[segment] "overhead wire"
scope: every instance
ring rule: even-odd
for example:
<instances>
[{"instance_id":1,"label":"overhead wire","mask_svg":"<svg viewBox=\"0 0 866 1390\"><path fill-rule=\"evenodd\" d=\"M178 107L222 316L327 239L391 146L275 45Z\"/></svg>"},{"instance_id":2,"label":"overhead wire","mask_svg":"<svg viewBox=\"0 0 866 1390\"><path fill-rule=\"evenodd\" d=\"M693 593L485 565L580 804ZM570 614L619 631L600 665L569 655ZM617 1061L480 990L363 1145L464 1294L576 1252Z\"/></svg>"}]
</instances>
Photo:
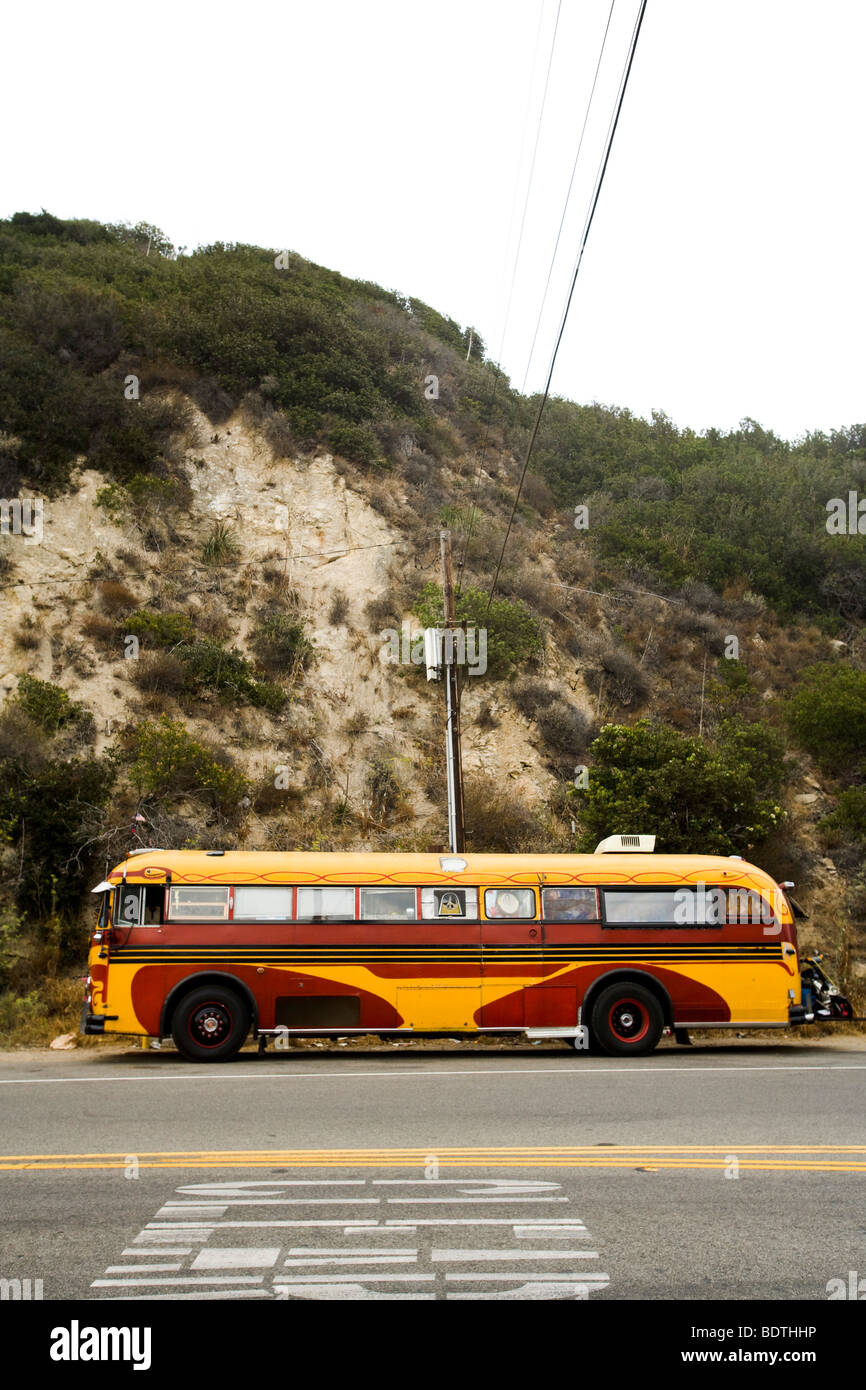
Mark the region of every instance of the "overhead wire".
<instances>
[{"instance_id":1,"label":"overhead wire","mask_svg":"<svg viewBox=\"0 0 866 1390\"><path fill-rule=\"evenodd\" d=\"M501 363L509 322L528 209L534 178L538 150L545 111L562 4L562 0L558 1L532 154L504 317L497 363ZM502 374L499 368L493 375L492 389L486 407L487 420L482 441L470 505L470 514L455 585L456 593L460 592L462 577L477 513L477 501L490 432L493 407ZM534 74L545 4L542 0L532 70ZM524 141L531 97L531 83L524 126Z\"/></svg>"},{"instance_id":2,"label":"overhead wire","mask_svg":"<svg viewBox=\"0 0 866 1390\"><path fill-rule=\"evenodd\" d=\"M527 382L550 286L553 271L585 137L590 113L604 56L608 36L616 2L611 0L610 7L603 35L597 63L585 111L583 122L566 195L554 245L544 289L520 393L525 394Z\"/></svg>"},{"instance_id":3,"label":"overhead wire","mask_svg":"<svg viewBox=\"0 0 866 1390\"><path fill-rule=\"evenodd\" d=\"M514 502L490 590L485 611L489 612L526 475L548 397L558 354L563 337L586 245L598 204L627 88L646 8L647 0L642 0L632 34L616 100L581 237L568 293L551 357L544 388L529 441Z\"/></svg>"}]
</instances>

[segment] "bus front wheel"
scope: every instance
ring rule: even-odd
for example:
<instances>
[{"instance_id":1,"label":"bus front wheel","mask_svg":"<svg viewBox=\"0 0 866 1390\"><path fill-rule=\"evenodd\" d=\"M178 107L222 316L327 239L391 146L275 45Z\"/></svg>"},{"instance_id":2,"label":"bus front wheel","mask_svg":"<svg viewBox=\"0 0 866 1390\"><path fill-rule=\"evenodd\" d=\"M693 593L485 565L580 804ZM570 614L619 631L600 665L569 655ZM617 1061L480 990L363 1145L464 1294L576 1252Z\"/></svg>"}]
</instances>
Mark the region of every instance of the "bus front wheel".
<instances>
[{"instance_id":1,"label":"bus front wheel","mask_svg":"<svg viewBox=\"0 0 866 1390\"><path fill-rule=\"evenodd\" d=\"M624 982L609 986L600 993L592 1008L592 1034L602 1049L610 1055L643 1055L652 1051L660 1039L664 1024L661 1006L655 996L642 985Z\"/></svg>"},{"instance_id":2,"label":"bus front wheel","mask_svg":"<svg viewBox=\"0 0 866 1390\"><path fill-rule=\"evenodd\" d=\"M237 994L227 988L204 986L184 997L175 1010L172 1022L172 1035L179 1052L190 1061L229 1061L236 1055L246 1040L251 1020L249 1007Z\"/></svg>"}]
</instances>

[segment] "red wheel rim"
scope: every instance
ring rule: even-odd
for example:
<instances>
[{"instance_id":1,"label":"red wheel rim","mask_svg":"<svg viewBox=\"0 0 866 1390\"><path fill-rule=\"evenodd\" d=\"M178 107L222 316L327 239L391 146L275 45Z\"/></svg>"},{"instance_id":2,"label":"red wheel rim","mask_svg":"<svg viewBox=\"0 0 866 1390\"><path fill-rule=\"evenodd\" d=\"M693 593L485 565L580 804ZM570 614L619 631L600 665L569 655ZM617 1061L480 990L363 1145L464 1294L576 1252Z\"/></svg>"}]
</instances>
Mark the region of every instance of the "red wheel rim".
<instances>
[{"instance_id":1,"label":"red wheel rim","mask_svg":"<svg viewBox=\"0 0 866 1390\"><path fill-rule=\"evenodd\" d=\"M188 1024L189 1034L197 1046L215 1048L224 1043L231 1033L233 1026L233 1019L231 1013L225 1004L220 1001L207 1001L201 1005L191 1014Z\"/></svg>"},{"instance_id":2,"label":"red wheel rim","mask_svg":"<svg viewBox=\"0 0 866 1390\"><path fill-rule=\"evenodd\" d=\"M642 1040L649 1031L650 1023L649 1015L644 1005L632 998L618 999L609 1011L608 1022L611 1032L619 1041L627 1043L636 1043Z\"/></svg>"}]
</instances>

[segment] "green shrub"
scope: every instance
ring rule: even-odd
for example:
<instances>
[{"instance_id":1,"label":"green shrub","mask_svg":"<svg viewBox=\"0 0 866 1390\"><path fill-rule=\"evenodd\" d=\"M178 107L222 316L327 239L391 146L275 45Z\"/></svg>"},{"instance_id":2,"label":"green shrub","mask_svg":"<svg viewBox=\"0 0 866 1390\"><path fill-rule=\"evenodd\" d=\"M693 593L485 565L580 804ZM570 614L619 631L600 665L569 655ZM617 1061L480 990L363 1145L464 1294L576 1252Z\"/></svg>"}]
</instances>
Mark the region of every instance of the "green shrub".
<instances>
[{"instance_id":1,"label":"green shrub","mask_svg":"<svg viewBox=\"0 0 866 1390\"><path fill-rule=\"evenodd\" d=\"M228 650L217 640L205 638L196 642L182 644L175 648L175 656L186 666L191 686L214 690L224 699L247 700L252 703L271 710L281 708L287 697L282 687L256 680L250 662L236 649Z\"/></svg>"},{"instance_id":2,"label":"green shrub","mask_svg":"<svg viewBox=\"0 0 866 1390\"><path fill-rule=\"evenodd\" d=\"M729 720L721 724L714 744L678 733L667 726L642 720L633 726L606 725L590 747L589 786L572 792L580 823L582 849L591 850L599 840L613 833L656 834L659 851L719 854L744 853L766 838L781 821L784 814L775 799L784 778L783 742L777 732L765 724Z\"/></svg>"},{"instance_id":3,"label":"green shrub","mask_svg":"<svg viewBox=\"0 0 866 1390\"><path fill-rule=\"evenodd\" d=\"M376 466L385 463L377 436L369 425L347 423L336 426L329 432L328 443L333 451L352 461L364 466Z\"/></svg>"},{"instance_id":4,"label":"green shrub","mask_svg":"<svg viewBox=\"0 0 866 1390\"><path fill-rule=\"evenodd\" d=\"M786 708L787 722L796 740L812 754L825 770L844 775L863 763L866 753L866 672L841 664L821 664L807 668L802 674L800 686L788 700Z\"/></svg>"},{"instance_id":5,"label":"green shrub","mask_svg":"<svg viewBox=\"0 0 866 1390\"><path fill-rule=\"evenodd\" d=\"M287 697L285 689L277 683L265 681L257 681L252 684L249 694L250 702L255 706L266 709L270 712L275 713L282 709L286 703Z\"/></svg>"},{"instance_id":6,"label":"green shrub","mask_svg":"<svg viewBox=\"0 0 866 1390\"><path fill-rule=\"evenodd\" d=\"M866 786L850 787L841 793L835 810L820 822L821 831L838 831L851 839L866 841Z\"/></svg>"},{"instance_id":7,"label":"green shrub","mask_svg":"<svg viewBox=\"0 0 866 1390\"><path fill-rule=\"evenodd\" d=\"M16 847L20 867L14 887L18 909L42 922L55 912L72 917L93 873L93 842L116 778L116 767L110 758L84 760L54 759L28 769L20 760L6 760L0 768L0 837Z\"/></svg>"},{"instance_id":8,"label":"green shrub","mask_svg":"<svg viewBox=\"0 0 866 1390\"><path fill-rule=\"evenodd\" d=\"M79 718L82 713L82 707L71 702L68 694L62 688L31 676L27 675L19 677L17 692L14 701L36 725L49 734L53 734L64 725Z\"/></svg>"},{"instance_id":9,"label":"green shrub","mask_svg":"<svg viewBox=\"0 0 866 1390\"><path fill-rule=\"evenodd\" d=\"M234 559L238 553L239 546L231 526L224 521L218 520L213 523L210 533L202 545L201 556L203 561L206 565L217 567L225 564Z\"/></svg>"},{"instance_id":10,"label":"green shrub","mask_svg":"<svg viewBox=\"0 0 866 1390\"><path fill-rule=\"evenodd\" d=\"M132 784L142 792L163 795L190 793L203 793L208 795L218 809L224 811L236 805L249 789L247 779L233 767L227 755L208 747L192 738L181 721L173 721L163 714L158 723L146 721L136 729L132 738L129 774Z\"/></svg>"},{"instance_id":11,"label":"green shrub","mask_svg":"<svg viewBox=\"0 0 866 1390\"><path fill-rule=\"evenodd\" d=\"M135 635L142 640L161 647L170 647L190 640L194 633L193 623L187 615L176 612L162 612L144 609L140 609L123 622L124 632Z\"/></svg>"},{"instance_id":12,"label":"green shrub","mask_svg":"<svg viewBox=\"0 0 866 1390\"><path fill-rule=\"evenodd\" d=\"M299 669L305 669L313 659L315 649L305 635L305 626L303 621L284 612L273 612L262 615L255 627L250 640L254 651L265 670L273 674L287 674Z\"/></svg>"},{"instance_id":13,"label":"green shrub","mask_svg":"<svg viewBox=\"0 0 866 1390\"><path fill-rule=\"evenodd\" d=\"M173 479L145 474L135 474L124 482L113 482L98 490L95 501L116 524L127 519L141 524L153 519L178 501L178 485Z\"/></svg>"},{"instance_id":14,"label":"green shrub","mask_svg":"<svg viewBox=\"0 0 866 1390\"><path fill-rule=\"evenodd\" d=\"M495 599L488 605L488 594L473 588L465 588L457 595L455 605L457 620L463 620L477 632L487 630L487 676L496 679L507 677L543 650L543 637L539 624L526 607L518 601ZM442 592L439 585L428 582L413 605L413 610L425 627L442 627Z\"/></svg>"}]
</instances>

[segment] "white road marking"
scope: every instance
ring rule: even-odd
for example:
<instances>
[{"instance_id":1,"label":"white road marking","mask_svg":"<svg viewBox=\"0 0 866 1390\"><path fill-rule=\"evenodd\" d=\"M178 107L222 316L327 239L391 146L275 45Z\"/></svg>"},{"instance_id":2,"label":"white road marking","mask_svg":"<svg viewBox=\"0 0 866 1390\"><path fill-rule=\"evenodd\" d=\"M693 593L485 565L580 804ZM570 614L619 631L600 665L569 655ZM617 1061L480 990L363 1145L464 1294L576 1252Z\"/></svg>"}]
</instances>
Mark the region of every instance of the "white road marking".
<instances>
[{"instance_id":1,"label":"white road marking","mask_svg":"<svg viewBox=\"0 0 866 1390\"><path fill-rule=\"evenodd\" d=\"M257 1198L245 1198L230 1200L220 1207L210 1207L198 1203L168 1202L162 1209L158 1216L164 1211L171 1214L181 1211L202 1212L220 1217L225 1214L229 1206L249 1206L298 1205L305 1206L338 1205L342 1206L357 1205L378 1205L382 1199L375 1197L364 1198L352 1197L314 1198L259 1197Z\"/></svg>"},{"instance_id":2,"label":"white road marking","mask_svg":"<svg viewBox=\"0 0 866 1390\"><path fill-rule=\"evenodd\" d=\"M202 1249L197 1255L191 1266L193 1270L232 1268L272 1268L276 1263L280 1253L280 1247L215 1247Z\"/></svg>"},{"instance_id":3,"label":"white road marking","mask_svg":"<svg viewBox=\"0 0 866 1390\"><path fill-rule=\"evenodd\" d=\"M401 1256L417 1257L418 1249L404 1247L388 1249L359 1248L354 1247L291 1247L287 1253L292 1257L317 1257L322 1256L333 1257L344 1256L359 1257L368 1256L382 1257Z\"/></svg>"},{"instance_id":4,"label":"white road marking","mask_svg":"<svg viewBox=\"0 0 866 1390\"><path fill-rule=\"evenodd\" d=\"M554 1181L529 1180L525 1181L503 1178L469 1178L465 1178L378 1179L372 1179L371 1186L396 1186L408 1188L415 1186L428 1190L434 1187L456 1186L470 1193L474 1187L477 1191L504 1193L538 1192L542 1194L560 1189L560 1184Z\"/></svg>"},{"instance_id":5,"label":"white road marking","mask_svg":"<svg viewBox=\"0 0 866 1390\"><path fill-rule=\"evenodd\" d=\"M515 1196L502 1195L498 1196L480 1195L476 1197L431 1197L427 1198L417 1197L410 1197L404 1198L394 1197L386 1199L389 1204L445 1204L450 1206L461 1204L486 1204L507 1202L511 1204L519 1202L526 1203L569 1202L567 1197Z\"/></svg>"},{"instance_id":6,"label":"white road marking","mask_svg":"<svg viewBox=\"0 0 866 1390\"><path fill-rule=\"evenodd\" d=\"M120 1253L124 1256L189 1256L192 1252L192 1247L161 1247L157 1245L152 1247L127 1248Z\"/></svg>"},{"instance_id":7,"label":"white road marking","mask_svg":"<svg viewBox=\"0 0 866 1390\"><path fill-rule=\"evenodd\" d=\"M606 1286L609 1281L609 1276L583 1272L565 1272L547 1273L533 1271L530 1277L533 1283L546 1283L560 1281L576 1281L584 1284L601 1287ZM487 1282L492 1281L513 1281L515 1277L527 1277L523 1274L483 1272L465 1273L447 1271L445 1275L445 1280L466 1282L471 1281Z\"/></svg>"},{"instance_id":8,"label":"white road marking","mask_svg":"<svg viewBox=\"0 0 866 1390\"><path fill-rule=\"evenodd\" d=\"M274 1288L280 1284L325 1283L333 1282L337 1283L357 1281L358 1277L357 1273L343 1275L336 1273L330 1273L321 1275L285 1276L281 1275L274 1279ZM366 1282L384 1283L403 1282L431 1283L435 1282L436 1275L395 1273L383 1274L366 1274L362 1275Z\"/></svg>"},{"instance_id":9,"label":"white road marking","mask_svg":"<svg viewBox=\"0 0 866 1390\"><path fill-rule=\"evenodd\" d=\"M312 1220L266 1220L198 1222L188 1223L177 1221L166 1221L159 1227L174 1239L207 1239L209 1234L214 1230L241 1228L256 1229L296 1229L319 1228L340 1230L347 1234L352 1233L368 1234L387 1229L374 1222L365 1223L353 1222L348 1226L346 1220L310 1219Z\"/></svg>"},{"instance_id":10,"label":"white road marking","mask_svg":"<svg viewBox=\"0 0 866 1390\"><path fill-rule=\"evenodd\" d=\"M417 1227L461 1226L478 1227L519 1227L529 1233L557 1233L561 1230L565 1234L586 1234L586 1227L578 1218L546 1218L536 1222L526 1219L519 1221L514 1218L456 1218L390 1219L382 1229L402 1231Z\"/></svg>"},{"instance_id":11,"label":"white road marking","mask_svg":"<svg viewBox=\"0 0 866 1390\"><path fill-rule=\"evenodd\" d=\"M126 1302L137 1301L198 1301L212 1299L250 1299L254 1298L271 1300L273 1296L270 1290L261 1288L251 1289L242 1289L234 1288L214 1290L194 1289L181 1293L161 1293L134 1294L116 1297L110 1301Z\"/></svg>"},{"instance_id":12,"label":"white road marking","mask_svg":"<svg viewBox=\"0 0 866 1390\"><path fill-rule=\"evenodd\" d=\"M284 1267L303 1268L324 1267L329 1265L362 1266L380 1267L388 1265L407 1264L417 1264L417 1256L411 1254L406 1256L367 1256L363 1257L343 1256L336 1258L329 1258L287 1259L283 1261Z\"/></svg>"},{"instance_id":13,"label":"white road marking","mask_svg":"<svg viewBox=\"0 0 866 1390\"><path fill-rule=\"evenodd\" d=\"M211 1276L181 1277L169 1279L99 1279L92 1282L91 1288L173 1285L227 1285L237 1283L262 1283L265 1276L229 1276Z\"/></svg>"},{"instance_id":14,"label":"white road marking","mask_svg":"<svg viewBox=\"0 0 866 1390\"><path fill-rule=\"evenodd\" d=\"M225 1214L227 1206L206 1206L202 1204L191 1204L183 1209L193 1213L198 1213L205 1217L212 1217L216 1219ZM156 1214L157 1218L172 1215L181 1204L173 1203L168 1203Z\"/></svg>"},{"instance_id":15,"label":"white road marking","mask_svg":"<svg viewBox=\"0 0 866 1390\"><path fill-rule=\"evenodd\" d=\"M541 1300L548 1301L552 1299L567 1298L582 1301L589 1300L589 1286L585 1283L529 1282L516 1289L496 1291L455 1292L447 1291L444 1298L450 1301L472 1301L517 1300L524 1301Z\"/></svg>"},{"instance_id":16,"label":"white road marking","mask_svg":"<svg viewBox=\"0 0 866 1390\"><path fill-rule=\"evenodd\" d=\"M489 1261L539 1259L544 1260L569 1259L599 1259L598 1252L565 1250L552 1251L535 1249L529 1250L496 1249L480 1250L469 1249L463 1250L456 1249L452 1250L434 1248L431 1252L432 1263L439 1263L457 1261Z\"/></svg>"},{"instance_id":17,"label":"white road marking","mask_svg":"<svg viewBox=\"0 0 866 1390\"><path fill-rule=\"evenodd\" d=\"M290 1187L364 1187L367 1180L294 1179L288 1180L279 1179L273 1180L242 1181L222 1183L185 1185L177 1188L176 1193L196 1195L200 1194L224 1197L233 1197L237 1194L245 1195L254 1190L266 1188L272 1191ZM259 1190L259 1196L267 1195Z\"/></svg>"},{"instance_id":18,"label":"white road marking","mask_svg":"<svg viewBox=\"0 0 866 1390\"><path fill-rule=\"evenodd\" d=\"M366 1288L361 1284L296 1284L290 1285L274 1283L275 1297L279 1300L289 1300L294 1297L303 1299L357 1301L382 1300L391 1302L396 1301L435 1301L436 1294L419 1291L406 1293L394 1291L377 1291Z\"/></svg>"},{"instance_id":19,"label":"white road marking","mask_svg":"<svg viewBox=\"0 0 866 1390\"><path fill-rule=\"evenodd\" d=\"M573 1225L557 1227L550 1225L528 1226L514 1226L514 1237L520 1239L532 1239L543 1235L547 1239L570 1239L587 1234L585 1226L581 1223Z\"/></svg>"},{"instance_id":20,"label":"white road marking","mask_svg":"<svg viewBox=\"0 0 866 1390\"><path fill-rule=\"evenodd\" d=\"M197 1184L179 1188L122 1254L138 1262L109 1266L91 1285L95 1296L109 1299L186 1298L367 1299L585 1299L609 1285L608 1274L568 1271L567 1264L600 1259L597 1251L573 1248L576 1241L592 1239L578 1215L552 1215L553 1205L572 1201L555 1181L477 1176L458 1179L366 1179L343 1182L303 1180L304 1196L286 1197L283 1193L300 1185L291 1180ZM414 1209L401 1217L316 1217L320 1205L405 1205ZM506 1204L507 1216L420 1216L429 1204L492 1204ZM295 1219L272 1215L235 1219L232 1208L287 1206L307 1208ZM208 1245L210 1238L231 1240L234 1230L252 1240L282 1238L283 1244ZM506 1245L480 1248L471 1242L483 1238L489 1227L501 1234ZM303 1231L349 1243L295 1245ZM425 1236L431 1237L467 1239L467 1246L430 1246ZM395 1194L376 1197L354 1195L358 1186L369 1191L378 1186L389 1186ZM508 1208L543 1203L544 1213L516 1215ZM350 1185L353 1195L318 1196L315 1189L330 1190ZM412 1245L395 1246L395 1237L416 1236ZM389 1240L371 1243L371 1237L384 1234ZM398 1272L407 1265L417 1267L411 1272Z\"/></svg>"},{"instance_id":21,"label":"white road marking","mask_svg":"<svg viewBox=\"0 0 866 1390\"><path fill-rule=\"evenodd\" d=\"M205 1083L224 1082L246 1083L253 1081L276 1079L287 1080L357 1079L416 1080L420 1076L436 1078L517 1075L566 1075L573 1078L643 1074L654 1083L668 1075L744 1072L866 1071L866 1064L807 1063L803 1064L735 1065L655 1065L652 1057L642 1066L614 1063L608 1067L590 1066L529 1068L516 1067L436 1070L421 1067L365 1072L343 1069L331 1072L313 1071L257 1072L244 1068L233 1073L167 1075L163 1072L141 1075L70 1077L1 1078L0 1085L149 1083L174 1084L180 1082L194 1082L200 1086ZM573 1059L564 1057L563 1062L571 1063Z\"/></svg>"},{"instance_id":22,"label":"white road marking","mask_svg":"<svg viewBox=\"0 0 866 1390\"><path fill-rule=\"evenodd\" d=\"M161 1223L151 1222L135 1239L135 1243L151 1240L160 1241L175 1241L181 1239L197 1242L201 1242L207 1240L214 1225L204 1226L200 1223Z\"/></svg>"},{"instance_id":23,"label":"white road marking","mask_svg":"<svg viewBox=\"0 0 866 1390\"><path fill-rule=\"evenodd\" d=\"M421 1227L513 1227L515 1233L527 1238L541 1234L574 1237L588 1234L585 1225L575 1218L546 1218L535 1224L529 1219L505 1218L393 1218L383 1222L353 1222L349 1224L342 1220L315 1219L305 1220L264 1220L199 1222L165 1221L156 1226L150 1222L136 1242L150 1238L172 1240L179 1239L205 1241L213 1230L233 1229L334 1229L346 1235L411 1234Z\"/></svg>"}]
</instances>

